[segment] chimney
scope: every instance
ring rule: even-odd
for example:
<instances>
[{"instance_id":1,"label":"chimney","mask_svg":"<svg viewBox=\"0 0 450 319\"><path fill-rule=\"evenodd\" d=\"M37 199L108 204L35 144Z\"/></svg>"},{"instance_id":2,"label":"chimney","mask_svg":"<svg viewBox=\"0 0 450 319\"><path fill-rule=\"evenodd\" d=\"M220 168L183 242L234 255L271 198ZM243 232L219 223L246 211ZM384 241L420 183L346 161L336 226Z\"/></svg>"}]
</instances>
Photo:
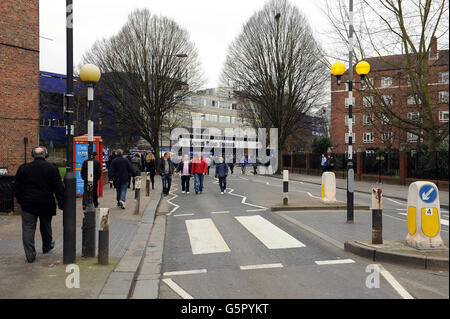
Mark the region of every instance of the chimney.
<instances>
[{"instance_id":1,"label":"chimney","mask_svg":"<svg viewBox=\"0 0 450 319\"><path fill-rule=\"evenodd\" d=\"M437 42L437 38L434 36L431 41L429 53L429 59L432 60L437 60L438 58Z\"/></svg>"}]
</instances>

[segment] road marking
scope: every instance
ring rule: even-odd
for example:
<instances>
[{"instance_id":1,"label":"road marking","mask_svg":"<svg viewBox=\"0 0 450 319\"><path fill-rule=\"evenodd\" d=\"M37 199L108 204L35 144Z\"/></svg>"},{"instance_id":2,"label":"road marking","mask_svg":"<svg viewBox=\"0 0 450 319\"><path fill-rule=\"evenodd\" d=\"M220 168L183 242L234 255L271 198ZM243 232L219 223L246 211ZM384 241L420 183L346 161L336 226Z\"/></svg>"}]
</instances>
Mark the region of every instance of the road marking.
<instances>
[{"instance_id":1,"label":"road marking","mask_svg":"<svg viewBox=\"0 0 450 319\"><path fill-rule=\"evenodd\" d=\"M211 218L204 219L188 220L185 221L187 228L193 254L205 254L214 253L229 252L230 250L228 246L219 232Z\"/></svg>"},{"instance_id":2,"label":"road marking","mask_svg":"<svg viewBox=\"0 0 450 319\"><path fill-rule=\"evenodd\" d=\"M181 275L198 274L205 273L208 271L205 269L198 269L200 270L195 270L181 271L167 272L163 273L163 276L174 276Z\"/></svg>"},{"instance_id":3,"label":"road marking","mask_svg":"<svg viewBox=\"0 0 450 319\"><path fill-rule=\"evenodd\" d=\"M239 216L235 217L242 225L258 239L269 249L294 248L305 247L305 245L293 237L270 222L259 215L253 216Z\"/></svg>"},{"instance_id":4,"label":"road marking","mask_svg":"<svg viewBox=\"0 0 450 319\"><path fill-rule=\"evenodd\" d=\"M174 189L170 192L168 192L174 196L166 201L175 207L169 212L168 216L169 215L170 215L177 210L180 206L172 202L171 201L179 196L173 193L173 192L179 189L177 188L172 188Z\"/></svg>"},{"instance_id":5,"label":"road marking","mask_svg":"<svg viewBox=\"0 0 450 319\"><path fill-rule=\"evenodd\" d=\"M274 263L276 264L264 264L254 265L240 266L240 269L243 270L248 270L261 269L278 268L283 268L283 265L279 263Z\"/></svg>"},{"instance_id":6,"label":"road marking","mask_svg":"<svg viewBox=\"0 0 450 319\"><path fill-rule=\"evenodd\" d=\"M187 213L189 214L184 214L172 215L175 217L188 216L192 216L195 214L191 213Z\"/></svg>"},{"instance_id":7,"label":"road marking","mask_svg":"<svg viewBox=\"0 0 450 319\"><path fill-rule=\"evenodd\" d=\"M234 192L234 189L230 189L228 193L231 195L239 197L243 198L242 199L241 203L247 205L255 207L260 209L254 210L251 211L260 211L267 210L267 208L265 207L252 204L246 203L246 201L247 197L242 195L232 193Z\"/></svg>"},{"instance_id":8,"label":"road marking","mask_svg":"<svg viewBox=\"0 0 450 319\"><path fill-rule=\"evenodd\" d=\"M378 264L379 269L381 274L388 282L397 292L403 299L414 299L403 287L382 265Z\"/></svg>"},{"instance_id":9,"label":"road marking","mask_svg":"<svg viewBox=\"0 0 450 319\"><path fill-rule=\"evenodd\" d=\"M184 290L170 278L166 278L161 280L165 283L174 291L180 296L184 299L194 299L193 297Z\"/></svg>"},{"instance_id":10,"label":"road marking","mask_svg":"<svg viewBox=\"0 0 450 319\"><path fill-rule=\"evenodd\" d=\"M441 224L447 226L449 226L449 221L444 219L441 219Z\"/></svg>"},{"instance_id":11,"label":"road marking","mask_svg":"<svg viewBox=\"0 0 450 319\"><path fill-rule=\"evenodd\" d=\"M226 214L231 212L228 211L214 211L216 212L211 212L211 214Z\"/></svg>"},{"instance_id":12,"label":"road marking","mask_svg":"<svg viewBox=\"0 0 450 319\"><path fill-rule=\"evenodd\" d=\"M405 213L398 213L396 214L407 216L409 214Z\"/></svg>"},{"instance_id":13,"label":"road marking","mask_svg":"<svg viewBox=\"0 0 450 319\"><path fill-rule=\"evenodd\" d=\"M403 206L404 204L405 206L405 203L401 203L392 199L385 197L383 198L385 199L395 203Z\"/></svg>"},{"instance_id":14,"label":"road marking","mask_svg":"<svg viewBox=\"0 0 450 319\"><path fill-rule=\"evenodd\" d=\"M318 265L325 265L342 264L355 263L355 261L351 259L342 259L338 260L332 260L316 261L314 262Z\"/></svg>"}]
</instances>

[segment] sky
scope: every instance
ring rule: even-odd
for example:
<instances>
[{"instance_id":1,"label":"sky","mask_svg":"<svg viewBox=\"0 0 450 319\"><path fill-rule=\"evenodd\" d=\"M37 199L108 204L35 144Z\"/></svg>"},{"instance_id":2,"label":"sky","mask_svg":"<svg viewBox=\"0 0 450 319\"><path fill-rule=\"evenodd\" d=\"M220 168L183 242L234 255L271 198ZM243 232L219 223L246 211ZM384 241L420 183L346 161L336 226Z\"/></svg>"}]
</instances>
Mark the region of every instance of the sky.
<instances>
[{"instance_id":1,"label":"sky","mask_svg":"<svg viewBox=\"0 0 450 319\"><path fill-rule=\"evenodd\" d=\"M207 81L205 87L216 87L220 84L219 78L226 55L228 46L240 33L243 25L253 14L264 6L266 0L120 0L74 0L74 66L80 65L83 54L90 49L97 39L107 38L117 33L126 22L128 15L136 8L146 8L155 14L160 14L174 19L178 24L189 32L191 41L196 45ZM66 29L65 6L66 0L40 0L40 70L62 74L66 74ZM303 12L320 42L327 20L318 7L316 1L308 0L290 0Z\"/></svg>"}]
</instances>

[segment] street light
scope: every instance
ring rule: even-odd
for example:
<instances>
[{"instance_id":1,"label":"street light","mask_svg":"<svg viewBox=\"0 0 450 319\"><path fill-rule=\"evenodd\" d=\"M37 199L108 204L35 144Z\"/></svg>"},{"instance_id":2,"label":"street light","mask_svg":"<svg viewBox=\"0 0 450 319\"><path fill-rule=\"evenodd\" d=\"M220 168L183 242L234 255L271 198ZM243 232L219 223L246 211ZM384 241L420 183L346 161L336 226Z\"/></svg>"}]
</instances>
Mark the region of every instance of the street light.
<instances>
[{"instance_id":1,"label":"street light","mask_svg":"<svg viewBox=\"0 0 450 319\"><path fill-rule=\"evenodd\" d=\"M347 223L354 223L354 181L353 156L352 122L353 118L352 114L353 102L353 95L352 91L354 83L360 83L364 86L365 76L370 72L370 64L364 61L359 62L356 67L356 71L361 77L361 82L353 81L353 35L354 31L353 22L353 0L349 0L349 80L347 81L349 89L348 101L348 141L347 184ZM333 75L337 77L337 82L339 86L341 83L341 77L345 71L344 63L338 62L332 65L331 71Z\"/></svg>"},{"instance_id":2,"label":"street light","mask_svg":"<svg viewBox=\"0 0 450 319\"><path fill-rule=\"evenodd\" d=\"M80 71L80 77L81 81L87 84L88 88L88 146L88 174L87 183L88 201L83 222L82 251L82 255L85 257L95 257L95 226L96 222L95 215L96 211L93 202L94 173L93 150L94 131L93 112L94 90L94 85L100 80L101 74L99 68L91 64L85 64Z\"/></svg>"},{"instance_id":3,"label":"street light","mask_svg":"<svg viewBox=\"0 0 450 319\"><path fill-rule=\"evenodd\" d=\"M156 80L155 74L154 61L155 56L164 57L174 56L180 58L186 58L189 56L188 55L183 53L179 53L177 54L153 54L151 55L152 61L151 60L152 66L152 87L153 103L155 100L155 86L154 84ZM162 144L162 124L161 121L159 126L160 134L160 139L159 148L161 152ZM160 120L161 120L161 116L159 115L160 116ZM161 157L161 153L160 156L158 157Z\"/></svg>"}]
</instances>

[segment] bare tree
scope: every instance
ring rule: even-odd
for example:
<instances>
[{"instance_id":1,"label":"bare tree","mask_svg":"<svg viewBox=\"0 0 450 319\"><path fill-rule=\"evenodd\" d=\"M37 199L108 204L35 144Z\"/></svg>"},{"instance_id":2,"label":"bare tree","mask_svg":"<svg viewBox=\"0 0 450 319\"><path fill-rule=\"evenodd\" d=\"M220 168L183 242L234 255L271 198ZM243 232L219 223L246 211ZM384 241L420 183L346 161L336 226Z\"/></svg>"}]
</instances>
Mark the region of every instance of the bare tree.
<instances>
[{"instance_id":1,"label":"bare tree","mask_svg":"<svg viewBox=\"0 0 450 319\"><path fill-rule=\"evenodd\" d=\"M308 111L323 97L325 84L328 76L328 72L322 58L322 51L314 37L306 19L299 9L286 0L272 0L266 4L262 10L254 14L245 24L241 33L230 45L222 76L222 81L229 84L235 91L235 95L240 99L242 117L250 120L254 128L275 128L279 130L278 157L279 163L277 170L281 170L281 151L285 150L286 141L290 135L294 133Z\"/></svg>"},{"instance_id":2,"label":"bare tree","mask_svg":"<svg viewBox=\"0 0 450 319\"><path fill-rule=\"evenodd\" d=\"M159 159L159 135L165 119L189 93L198 89L203 84L203 75L200 69L200 64L196 48L189 38L188 32L180 27L176 22L166 17L153 15L146 9L133 11L130 15L127 22L116 36L96 42L91 50L84 55L84 62L96 64L101 70L103 74L100 84L104 92L102 103L113 111L120 123L131 132L136 132L150 143Z\"/></svg>"},{"instance_id":3,"label":"bare tree","mask_svg":"<svg viewBox=\"0 0 450 319\"><path fill-rule=\"evenodd\" d=\"M424 143L431 150L437 150L448 136L449 130L447 123L440 123L437 110L441 108L436 87L429 84L438 78L437 70L442 62L438 57L431 56L432 48L437 44L433 41L440 41L443 47L448 47L448 0L360 0L355 17L355 39L354 54L358 61L364 59L385 70L398 70L398 90L392 95L392 88L377 87L374 81L368 81L367 86L361 90L364 97L371 97L371 101L363 111L374 119L373 125L380 132L384 132L388 129L398 136L404 136L408 133ZM325 0L323 10L330 20L333 32L329 32L333 46L333 59L344 56L344 52L348 37L348 18L346 0ZM447 52L447 68L448 72L448 49Z\"/></svg>"}]
</instances>

